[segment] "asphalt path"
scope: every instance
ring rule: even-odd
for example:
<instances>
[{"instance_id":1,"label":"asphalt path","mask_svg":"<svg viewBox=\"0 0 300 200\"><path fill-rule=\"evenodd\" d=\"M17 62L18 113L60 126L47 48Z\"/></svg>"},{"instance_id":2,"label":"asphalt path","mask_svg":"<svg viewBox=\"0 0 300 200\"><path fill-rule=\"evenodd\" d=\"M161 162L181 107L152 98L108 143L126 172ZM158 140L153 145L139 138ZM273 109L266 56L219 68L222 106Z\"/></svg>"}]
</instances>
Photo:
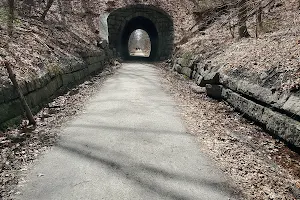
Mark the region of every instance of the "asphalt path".
<instances>
[{"instance_id":1,"label":"asphalt path","mask_svg":"<svg viewBox=\"0 0 300 200\"><path fill-rule=\"evenodd\" d=\"M106 80L103 86L91 100L86 103L84 111L72 120L64 125L60 133L61 137L57 145L40 157L34 164L25 178L26 182L20 183L20 193L14 199L31 200L129 200L224 200L233 199L233 191L224 175L206 155L202 153L194 137L188 134L175 103L168 93L162 89L159 79L159 71L151 64L125 63L113 76Z\"/></svg>"}]
</instances>

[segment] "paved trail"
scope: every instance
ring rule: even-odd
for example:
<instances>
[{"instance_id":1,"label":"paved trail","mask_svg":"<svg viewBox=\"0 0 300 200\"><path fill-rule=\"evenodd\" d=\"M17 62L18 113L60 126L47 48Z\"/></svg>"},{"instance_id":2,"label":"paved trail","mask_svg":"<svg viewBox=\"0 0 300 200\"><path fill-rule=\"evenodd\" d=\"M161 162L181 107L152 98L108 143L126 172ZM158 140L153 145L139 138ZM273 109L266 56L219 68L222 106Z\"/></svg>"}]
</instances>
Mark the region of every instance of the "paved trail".
<instances>
[{"instance_id":1,"label":"paved trail","mask_svg":"<svg viewBox=\"0 0 300 200\"><path fill-rule=\"evenodd\" d=\"M201 153L193 137L187 133L179 114L175 107L175 103L168 94L163 91L159 83L158 72L152 65L128 63L123 65L114 76L108 79L98 93L87 103L85 111L65 126L62 131L58 145L41 157L35 164L26 178L28 182L21 188L21 194L15 199L30 200L157 200L165 199L172 200L228 200L231 196L231 191L227 190L227 184L222 173L218 170L206 156Z\"/></svg>"}]
</instances>

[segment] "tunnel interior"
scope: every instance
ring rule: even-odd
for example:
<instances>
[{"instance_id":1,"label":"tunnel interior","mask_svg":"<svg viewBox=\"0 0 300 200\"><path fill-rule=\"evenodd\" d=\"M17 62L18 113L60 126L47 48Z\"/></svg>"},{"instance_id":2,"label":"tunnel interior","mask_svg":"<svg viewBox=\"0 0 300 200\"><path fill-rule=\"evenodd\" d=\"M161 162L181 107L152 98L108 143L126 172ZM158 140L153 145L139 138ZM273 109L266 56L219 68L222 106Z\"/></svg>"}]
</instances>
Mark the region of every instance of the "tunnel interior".
<instances>
[{"instance_id":1,"label":"tunnel interior","mask_svg":"<svg viewBox=\"0 0 300 200\"><path fill-rule=\"evenodd\" d=\"M148 33L145 31L141 29L136 29L136 30L132 32L129 38L128 45L128 49L130 56L141 57L150 57L151 51L151 41Z\"/></svg>"},{"instance_id":2,"label":"tunnel interior","mask_svg":"<svg viewBox=\"0 0 300 200\"><path fill-rule=\"evenodd\" d=\"M140 29L146 31L150 39L151 45L151 51L149 57L143 57L150 61L158 61L165 60L171 57L173 49L174 35L173 25L173 21L171 17L165 12L153 6L139 5L135 5L130 7L120 8L109 14L107 21L108 23L108 36L110 48L115 49L117 53L122 59L127 60L136 59L136 57L131 56L128 47L128 42L131 35L134 31Z\"/></svg>"},{"instance_id":3,"label":"tunnel interior","mask_svg":"<svg viewBox=\"0 0 300 200\"><path fill-rule=\"evenodd\" d=\"M121 43L121 54L125 60L129 60L136 59L136 57L130 55L128 47L128 42L131 35L135 30L140 29L141 29L148 33L150 39L151 45L151 52L149 57L147 57L151 60L155 60L158 50L159 45L158 44L158 33L156 28L152 21L144 17L139 16L132 19L127 23L122 34L121 40L120 45Z\"/></svg>"}]
</instances>

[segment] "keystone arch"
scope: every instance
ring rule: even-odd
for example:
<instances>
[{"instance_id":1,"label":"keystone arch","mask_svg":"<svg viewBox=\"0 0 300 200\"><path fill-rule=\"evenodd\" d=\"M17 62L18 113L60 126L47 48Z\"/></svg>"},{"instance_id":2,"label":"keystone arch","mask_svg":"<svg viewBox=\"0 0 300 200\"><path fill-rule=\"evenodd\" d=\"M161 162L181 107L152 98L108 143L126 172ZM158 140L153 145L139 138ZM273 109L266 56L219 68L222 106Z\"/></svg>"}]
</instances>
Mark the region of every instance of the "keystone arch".
<instances>
[{"instance_id":1,"label":"keystone arch","mask_svg":"<svg viewBox=\"0 0 300 200\"><path fill-rule=\"evenodd\" d=\"M173 19L164 11L154 6L144 5L133 5L126 7L118 9L109 14L107 21L108 21L108 35L109 43L111 48L115 48L117 52L123 59L127 60L132 58L129 53L128 48L128 41L130 36L132 32L138 29L141 29L147 32L150 38L151 44L151 51L150 56L148 59L152 61L158 61L165 60L171 57L173 49L174 35Z\"/></svg>"}]
</instances>

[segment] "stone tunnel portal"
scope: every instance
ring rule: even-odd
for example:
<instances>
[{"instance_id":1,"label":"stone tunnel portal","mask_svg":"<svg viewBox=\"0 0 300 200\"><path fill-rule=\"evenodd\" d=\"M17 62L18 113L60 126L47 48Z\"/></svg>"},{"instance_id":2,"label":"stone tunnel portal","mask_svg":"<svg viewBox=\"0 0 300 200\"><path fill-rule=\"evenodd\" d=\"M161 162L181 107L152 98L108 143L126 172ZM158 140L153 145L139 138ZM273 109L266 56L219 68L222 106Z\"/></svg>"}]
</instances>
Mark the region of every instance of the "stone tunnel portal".
<instances>
[{"instance_id":1,"label":"stone tunnel portal","mask_svg":"<svg viewBox=\"0 0 300 200\"><path fill-rule=\"evenodd\" d=\"M132 59L129 52L128 47L128 43L131 33L138 29L142 29L148 33L151 43L151 52L148 61L159 61L168 59L172 54L173 49L174 35L173 20L167 13L160 9L153 6L139 5L135 5L129 7L121 8L114 11L108 16L108 35L109 43L111 48L115 48L117 52L123 59L128 60Z\"/></svg>"}]
</instances>

